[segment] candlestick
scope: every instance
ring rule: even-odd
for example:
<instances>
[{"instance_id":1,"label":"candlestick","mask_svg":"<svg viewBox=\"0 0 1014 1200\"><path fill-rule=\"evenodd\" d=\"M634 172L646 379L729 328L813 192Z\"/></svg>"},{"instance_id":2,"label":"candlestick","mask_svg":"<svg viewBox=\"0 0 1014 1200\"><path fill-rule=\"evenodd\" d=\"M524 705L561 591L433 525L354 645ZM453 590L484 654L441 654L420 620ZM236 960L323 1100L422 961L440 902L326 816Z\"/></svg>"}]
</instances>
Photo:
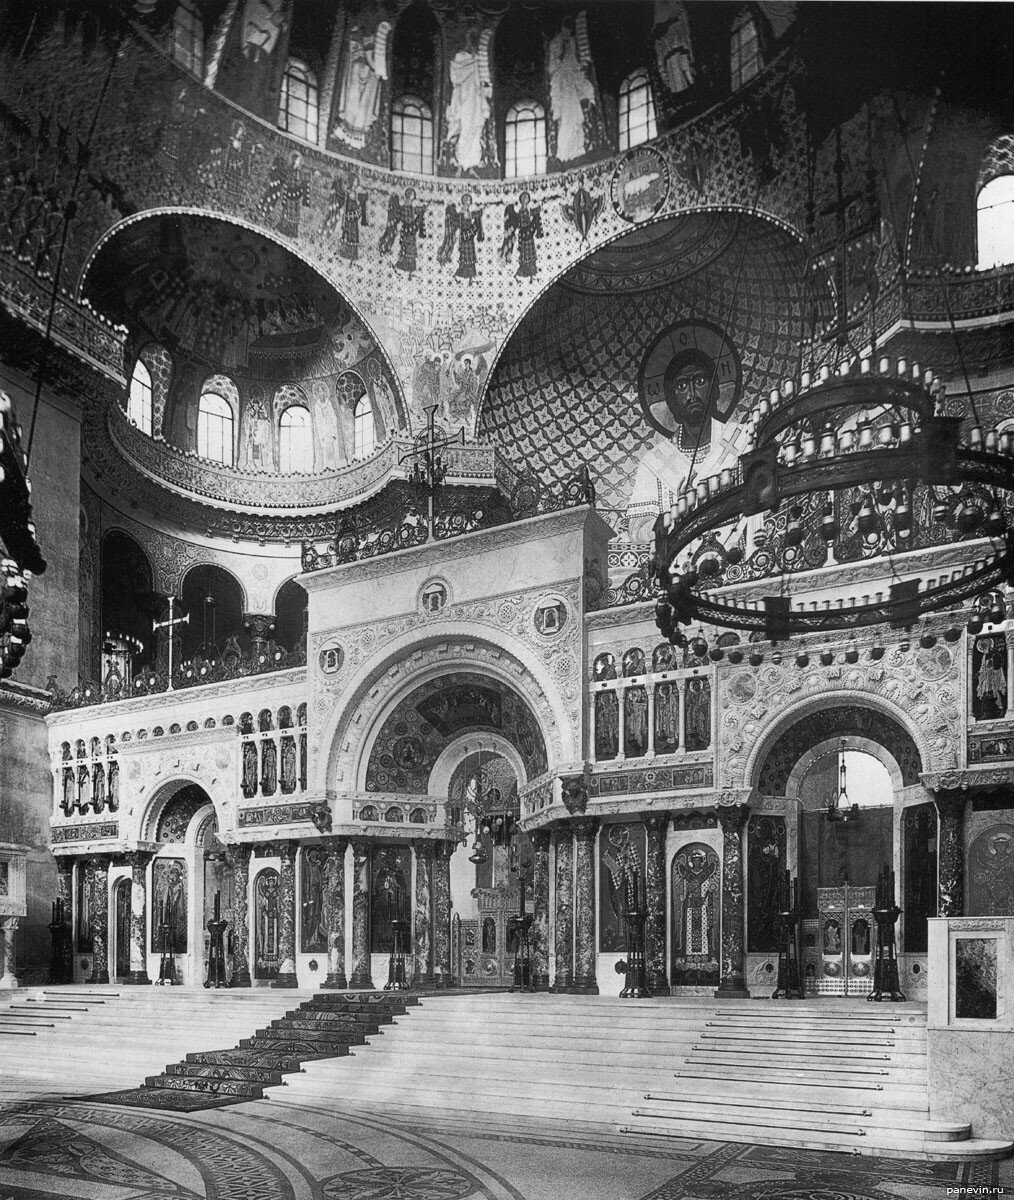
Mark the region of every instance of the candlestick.
<instances>
[{"instance_id":1,"label":"candlestick","mask_svg":"<svg viewBox=\"0 0 1014 1200\"><path fill-rule=\"evenodd\" d=\"M221 897L220 892L216 890L214 904L214 917L215 921L219 921L221 912L220 901Z\"/></svg>"}]
</instances>

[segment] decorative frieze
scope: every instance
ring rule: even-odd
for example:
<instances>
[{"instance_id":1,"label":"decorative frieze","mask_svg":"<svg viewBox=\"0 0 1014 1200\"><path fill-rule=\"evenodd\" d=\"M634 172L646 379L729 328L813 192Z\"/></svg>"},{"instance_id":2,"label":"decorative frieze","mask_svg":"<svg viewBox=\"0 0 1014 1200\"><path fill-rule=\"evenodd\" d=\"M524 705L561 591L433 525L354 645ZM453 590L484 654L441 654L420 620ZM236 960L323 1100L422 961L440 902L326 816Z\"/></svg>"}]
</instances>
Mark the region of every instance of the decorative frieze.
<instances>
[{"instance_id":1,"label":"decorative frieze","mask_svg":"<svg viewBox=\"0 0 1014 1200\"><path fill-rule=\"evenodd\" d=\"M89 824L58 826L51 826L50 842L55 845L117 838L119 833L119 827L117 822L98 822Z\"/></svg>"},{"instance_id":2,"label":"decorative frieze","mask_svg":"<svg viewBox=\"0 0 1014 1200\"><path fill-rule=\"evenodd\" d=\"M590 799L594 799L633 794L670 792L682 790L699 790L712 788L714 784L714 766L709 760L703 763L653 767L590 775L588 782L588 791Z\"/></svg>"}]
</instances>

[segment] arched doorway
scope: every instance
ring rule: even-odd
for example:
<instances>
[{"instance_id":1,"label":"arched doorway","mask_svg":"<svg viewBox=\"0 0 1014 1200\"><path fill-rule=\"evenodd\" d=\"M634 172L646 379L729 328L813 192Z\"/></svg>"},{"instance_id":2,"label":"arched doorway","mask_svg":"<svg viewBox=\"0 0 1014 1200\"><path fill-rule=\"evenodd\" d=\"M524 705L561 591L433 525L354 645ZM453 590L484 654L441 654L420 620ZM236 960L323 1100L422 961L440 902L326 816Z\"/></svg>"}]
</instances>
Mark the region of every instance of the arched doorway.
<instances>
[{"instance_id":1,"label":"arched doorway","mask_svg":"<svg viewBox=\"0 0 1014 1200\"><path fill-rule=\"evenodd\" d=\"M123 877L115 883L113 893L113 907L114 983L127 979L131 971L130 958L130 937L132 884L130 877Z\"/></svg>"},{"instance_id":2,"label":"arched doorway","mask_svg":"<svg viewBox=\"0 0 1014 1200\"><path fill-rule=\"evenodd\" d=\"M208 922L213 918L217 898L222 918L227 922L226 938L227 968L231 977L231 952L235 936L235 897L233 872L217 834L217 818L212 800L206 791L194 782L170 784L153 806L148 823L148 838L159 845L149 869L148 962L149 978L197 987L205 983L209 944Z\"/></svg>"},{"instance_id":3,"label":"arched doorway","mask_svg":"<svg viewBox=\"0 0 1014 1200\"><path fill-rule=\"evenodd\" d=\"M894 873L896 901L905 912L905 922L896 930L901 950L925 955L927 918L935 914L936 822L932 805L920 782L921 756L913 737L898 719L879 709L849 703L812 710L783 728L760 759L756 787L763 797L747 828L747 953L777 955L781 891L786 870L797 878L804 982L809 995L866 995L872 988L876 927L872 914L878 881L883 872Z\"/></svg>"}]
</instances>

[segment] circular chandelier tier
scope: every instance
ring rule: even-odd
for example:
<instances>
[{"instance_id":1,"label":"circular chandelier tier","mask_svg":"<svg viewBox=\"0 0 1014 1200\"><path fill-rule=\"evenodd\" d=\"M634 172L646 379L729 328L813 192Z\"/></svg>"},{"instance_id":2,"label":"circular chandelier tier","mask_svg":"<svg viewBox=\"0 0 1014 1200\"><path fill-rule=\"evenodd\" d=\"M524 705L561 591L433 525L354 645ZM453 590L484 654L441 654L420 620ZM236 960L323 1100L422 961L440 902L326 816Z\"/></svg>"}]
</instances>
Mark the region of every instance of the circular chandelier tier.
<instances>
[{"instance_id":1,"label":"circular chandelier tier","mask_svg":"<svg viewBox=\"0 0 1014 1200\"><path fill-rule=\"evenodd\" d=\"M677 627L695 622L748 631L773 643L808 634L847 630L884 623L907 629L922 615L960 607L967 600L996 591L1014 579L1014 539L1009 522L1014 506L1014 433L973 427L962 439L963 411L956 413L932 372L881 358L878 372L866 358L855 375L846 363L836 377L825 366L815 381L805 372L798 390L790 381L761 401L750 414L751 440L736 466L686 488L656 522L652 572L660 588L655 619L664 636L677 644L685 640ZM930 579L897 579L884 594L804 603L792 594L792 575L840 561L833 553L846 526L854 560L914 549L916 530L923 546L977 538L989 539L984 555L952 574ZM765 576L779 580L779 594L739 601L724 589ZM755 547L765 547L753 576L743 570L751 524Z\"/></svg>"}]
</instances>

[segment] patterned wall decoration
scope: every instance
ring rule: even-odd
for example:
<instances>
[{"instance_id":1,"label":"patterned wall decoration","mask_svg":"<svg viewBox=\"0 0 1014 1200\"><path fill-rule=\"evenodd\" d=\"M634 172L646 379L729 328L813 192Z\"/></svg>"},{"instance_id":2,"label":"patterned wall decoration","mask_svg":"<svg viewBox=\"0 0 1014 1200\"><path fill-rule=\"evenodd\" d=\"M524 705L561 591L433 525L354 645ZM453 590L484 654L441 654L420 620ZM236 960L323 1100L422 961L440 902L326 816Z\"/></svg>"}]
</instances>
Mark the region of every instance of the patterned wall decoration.
<instances>
[{"instance_id":1,"label":"patterned wall decoration","mask_svg":"<svg viewBox=\"0 0 1014 1200\"><path fill-rule=\"evenodd\" d=\"M967 878L968 899L967 916L1014 916L1014 823L1007 821L988 827L974 839L968 851Z\"/></svg>"},{"instance_id":2,"label":"patterned wall decoration","mask_svg":"<svg viewBox=\"0 0 1014 1200\"><path fill-rule=\"evenodd\" d=\"M929 803L905 808L902 817L902 870L903 878L901 902L904 915L903 949L907 953L923 953L927 952L928 932L927 919L937 915L937 812L934 804Z\"/></svg>"},{"instance_id":3,"label":"patterned wall decoration","mask_svg":"<svg viewBox=\"0 0 1014 1200\"><path fill-rule=\"evenodd\" d=\"M747 832L747 951L753 953L766 953L778 950L778 913L780 905L780 891L786 864L786 822L782 816L760 816L755 814L750 817Z\"/></svg>"},{"instance_id":4,"label":"patterned wall decoration","mask_svg":"<svg viewBox=\"0 0 1014 1200\"><path fill-rule=\"evenodd\" d=\"M887 715L874 709L850 704L827 708L802 718L787 729L768 752L758 776L758 790L765 795L784 796L791 771L806 752L818 744L828 740L851 736L865 737L885 748L897 762L902 774L903 786L917 784L923 767L918 749L910 734Z\"/></svg>"},{"instance_id":5,"label":"patterned wall decoration","mask_svg":"<svg viewBox=\"0 0 1014 1200\"><path fill-rule=\"evenodd\" d=\"M625 879L636 869L643 880L645 873L646 833L640 821L604 825L600 833L599 850L599 948L601 952L616 952L626 949L626 930L622 915L622 898Z\"/></svg>"},{"instance_id":6,"label":"patterned wall decoration","mask_svg":"<svg viewBox=\"0 0 1014 1200\"><path fill-rule=\"evenodd\" d=\"M547 770L546 750L539 724L524 699L503 684L467 672L451 673L422 685L402 701L384 723L370 756L366 779L367 791L426 793L433 765L446 745L465 732L497 731L519 751L529 779Z\"/></svg>"},{"instance_id":7,"label":"patterned wall decoration","mask_svg":"<svg viewBox=\"0 0 1014 1200\"><path fill-rule=\"evenodd\" d=\"M188 828L192 819L197 812L211 803L210 799L205 791L196 784L188 784L177 792L167 804L160 815L156 830L155 841L161 843L181 843L185 841Z\"/></svg>"},{"instance_id":8,"label":"patterned wall decoration","mask_svg":"<svg viewBox=\"0 0 1014 1200\"><path fill-rule=\"evenodd\" d=\"M694 789L709 789L714 786L713 765L709 762L669 767L659 767L595 774L591 776L588 786L590 798L603 798L628 794L655 793Z\"/></svg>"}]
</instances>

